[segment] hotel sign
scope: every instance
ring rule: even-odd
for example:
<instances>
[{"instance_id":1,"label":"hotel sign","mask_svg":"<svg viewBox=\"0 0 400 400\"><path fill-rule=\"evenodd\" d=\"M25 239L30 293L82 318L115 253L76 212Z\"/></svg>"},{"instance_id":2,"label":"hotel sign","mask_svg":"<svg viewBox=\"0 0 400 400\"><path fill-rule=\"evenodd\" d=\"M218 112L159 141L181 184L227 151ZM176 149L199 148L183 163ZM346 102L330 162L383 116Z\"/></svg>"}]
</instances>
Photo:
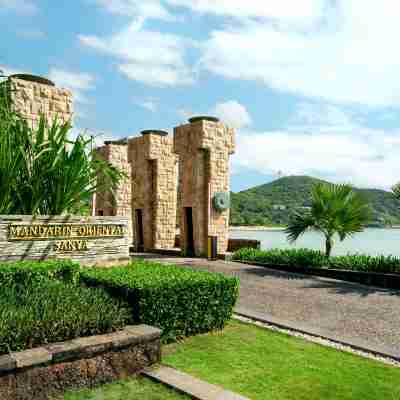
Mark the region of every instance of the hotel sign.
<instances>
[{"instance_id":1,"label":"hotel sign","mask_svg":"<svg viewBox=\"0 0 400 400\"><path fill-rule=\"evenodd\" d=\"M12 224L8 226L8 241L54 241L53 248L55 252L63 252L88 251L88 239L95 239L108 238L108 239L124 237L124 225L102 224L29 224Z\"/></svg>"}]
</instances>

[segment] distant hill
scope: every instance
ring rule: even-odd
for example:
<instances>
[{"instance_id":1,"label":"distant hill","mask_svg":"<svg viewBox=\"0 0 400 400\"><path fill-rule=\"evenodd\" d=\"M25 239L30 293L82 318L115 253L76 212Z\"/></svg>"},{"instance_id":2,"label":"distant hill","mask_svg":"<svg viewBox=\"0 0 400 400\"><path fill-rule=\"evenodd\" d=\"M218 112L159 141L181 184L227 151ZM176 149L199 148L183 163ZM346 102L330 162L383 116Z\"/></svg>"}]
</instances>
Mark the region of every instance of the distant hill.
<instances>
[{"instance_id":1,"label":"distant hill","mask_svg":"<svg viewBox=\"0 0 400 400\"><path fill-rule=\"evenodd\" d=\"M259 186L240 192L232 194L231 225L286 225L292 213L297 210L302 208L306 208L310 206L310 198L311 188L314 183L321 182L325 182L318 179L306 176L289 176L281 178L270 183ZM397 200L392 193L383 190L373 189L355 189L363 195L369 202L373 211L373 221L372 226L387 226L400 224L400 201Z\"/></svg>"}]
</instances>

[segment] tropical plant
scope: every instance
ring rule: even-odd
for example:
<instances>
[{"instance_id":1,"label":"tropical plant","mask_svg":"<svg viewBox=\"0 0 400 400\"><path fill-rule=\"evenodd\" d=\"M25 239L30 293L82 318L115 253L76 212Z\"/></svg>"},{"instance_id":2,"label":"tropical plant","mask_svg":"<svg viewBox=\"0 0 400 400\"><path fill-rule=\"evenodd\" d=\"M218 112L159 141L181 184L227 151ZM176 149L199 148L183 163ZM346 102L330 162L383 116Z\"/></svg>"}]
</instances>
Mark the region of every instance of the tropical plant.
<instances>
[{"instance_id":1,"label":"tropical plant","mask_svg":"<svg viewBox=\"0 0 400 400\"><path fill-rule=\"evenodd\" d=\"M329 258L334 242L335 234L342 241L349 236L362 231L371 219L371 210L369 205L364 198L349 185L341 185L320 183L313 186L312 190L311 209L304 211L295 213L292 217L285 231L290 242L296 241L301 235L310 230L321 232L325 238L325 254Z\"/></svg>"},{"instance_id":2,"label":"tropical plant","mask_svg":"<svg viewBox=\"0 0 400 400\"><path fill-rule=\"evenodd\" d=\"M36 128L31 128L26 121L15 112L9 105L8 97L3 83L0 89L0 143L0 214L27 214L58 215L68 213L76 213L89 203L92 196L96 191L108 191L113 192L124 175L121 171L95 156L91 148L91 139L79 134L74 141L70 139L71 126L70 122L61 122L56 119L49 123L42 114Z\"/></svg>"}]
</instances>

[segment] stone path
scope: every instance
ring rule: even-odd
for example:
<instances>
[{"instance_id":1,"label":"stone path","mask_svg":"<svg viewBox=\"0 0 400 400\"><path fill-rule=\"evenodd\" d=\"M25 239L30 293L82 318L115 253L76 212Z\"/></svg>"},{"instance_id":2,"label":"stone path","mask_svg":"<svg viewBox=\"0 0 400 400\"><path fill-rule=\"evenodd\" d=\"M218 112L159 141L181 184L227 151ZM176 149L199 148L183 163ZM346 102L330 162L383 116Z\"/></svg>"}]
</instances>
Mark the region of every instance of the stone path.
<instances>
[{"instance_id":1,"label":"stone path","mask_svg":"<svg viewBox=\"0 0 400 400\"><path fill-rule=\"evenodd\" d=\"M193 268L222 273L240 278L241 283L240 296L236 309L239 313L256 315L266 320L338 341L380 353L385 353L400 360L400 291L388 290L330 279L307 276L293 273L282 272L261 267L222 261L211 262L201 259L180 258L146 255L155 260L183 265Z\"/></svg>"},{"instance_id":2,"label":"stone path","mask_svg":"<svg viewBox=\"0 0 400 400\"><path fill-rule=\"evenodd\" d=\"M173 388L178 391L188 395L192 398L198 400L249 400L248 398L224 389L216 385L210 384L185 373L169 367L161 365L155 368L145 370L142 374L150 378Z\"/></svg>"}]
</instances>

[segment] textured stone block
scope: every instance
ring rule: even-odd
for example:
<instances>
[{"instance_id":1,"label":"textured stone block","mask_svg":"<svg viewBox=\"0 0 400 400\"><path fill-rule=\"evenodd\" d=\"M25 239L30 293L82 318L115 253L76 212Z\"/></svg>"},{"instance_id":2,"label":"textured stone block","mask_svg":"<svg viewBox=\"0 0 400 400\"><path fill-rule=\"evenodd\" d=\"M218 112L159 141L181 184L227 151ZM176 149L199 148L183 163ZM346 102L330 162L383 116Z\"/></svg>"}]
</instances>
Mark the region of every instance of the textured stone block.
<instances>
[{"instance_id":1,"label":"textured stone block","mask_svg":"<svg viewBox=\"0 0 400 400\"><path fill-rule=\"evenodd\" d=\"M11 371L15 369L17 365L16 361L12 356L8 355L3 355L5 356L0 356L0 374L4 373L5 372Z\"/></svg>"},{"instance_id":2,"label":"textured stone block","mask_svg":"<svg viewBox=\"0 0 400 400\"><path fill-rule=\"evenodd\" d=\"M10 354L11 356L16 362L16 368L24 368L29 367L33 365L48 363L52 360L52 354L47 349L43 348L38 348L34 349L28 350Z\"/></svg>"}]
</instances>

